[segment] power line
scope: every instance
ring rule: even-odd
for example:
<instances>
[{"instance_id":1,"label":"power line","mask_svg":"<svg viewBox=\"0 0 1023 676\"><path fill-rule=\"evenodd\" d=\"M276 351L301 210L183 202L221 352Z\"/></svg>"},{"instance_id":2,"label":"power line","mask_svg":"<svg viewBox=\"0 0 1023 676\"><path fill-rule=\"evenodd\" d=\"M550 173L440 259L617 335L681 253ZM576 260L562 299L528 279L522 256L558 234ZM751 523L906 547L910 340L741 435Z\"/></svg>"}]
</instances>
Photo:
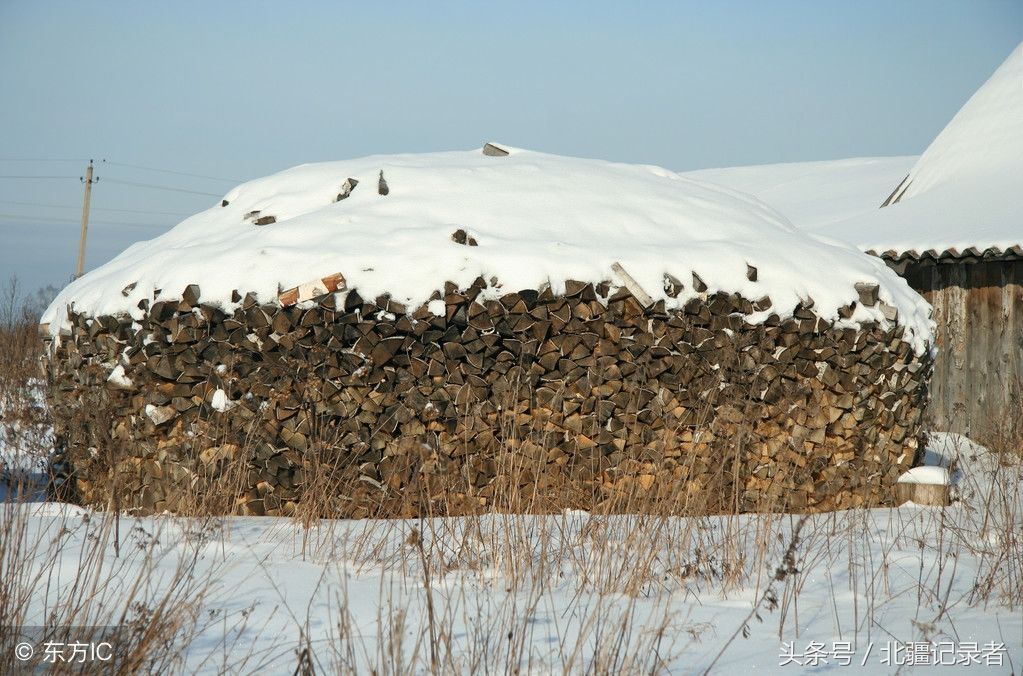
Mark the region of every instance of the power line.
<instances>
[{"instance_id":1,"label":"power line","mask_svg":"<svg viewBox=\"0 0 1023 676\"><path fill-rule=\"evenodd\" d=\"M235 179L217 177L173 170L111 161L105 159L101 162L114 166L119 166L155 172L192 177L220 181L235 183L241 183L242 181Z\"/></svg>"},{"instance_id":2,"label":"power line","mask_svg":"<svg viewBox=\"0 0 1023 676\"><path fill-rule=\"evenodd\" d=\"M169 191L195 194L213 197L220 197L223 195L186 189L163 186L122 180L106 177L102 179L108 182L140 187Z\"/></svg>"},{"instance_id":3,"label":"power line","mask_svg":"<svg viewBox=\"0 0 1023 676\"><path fill-rule=\"evenodd\" d=\"M132 209L114 208L92 207L92 211L101 211L131 213L185 217L189 215L177 212L154 211L150 210ZM7 204L25 206L33 206L49 208L70 209L80 210L80 205L68 205L21 201L5 200L0 200L0 204Z\"/></svg>"},{"instance_id":4,"label":"power line","mask_svg":"<svg viewBox=\"0 0 1023 676\"><path fill-rule=\"evenodd\" d=\"M60 223L60 221L56 221L51 218L36 216L24 216L20 214L0 214L0 218L11 218L26 221L40 221L44 223Z\"/></svg>"},{"instance_id":5,"label":"power line","mask_svg":"<svg viewBox=\"0 0 1023 676\"><path fill-rule=\"evenodd\" d=\"M180 188L128 181L107 177L103 180L113 183L169 191L194 194L215 197L221 197L221 194L217 194ZM0 175L0 179L4 178L13 179L69 179L82 178L77 176L35 175Z\"/></svg>"},{"instance_id":6,"label":"power line","mask_svg":"<svg viewBox=\"0 0 1023 676\"><path fill-rule=\"evenodd\" d=\"M58 217L44 217L4 213L0 213L0 218L47 223L55 225L62 225L71 221L66 221ZM110 225L145 226L146 227L162 227L166 224L154 223L147 223L124 221L119 221L97 220L90 219L90 223L96 223Z\"/></svg>"},{"instance_id":7,"label":"power line","mask_svg":"<svg viewBox=\"0 0 1023 676\"><path fill-rule=\"evenodd\" d=\"M244 181L238 179L219 177L171 169L154 167L114 161L103 159L100 161L105 164L161 173L234 183L240 183ZM91 160L76 158L0 158L0 162L17 162L36 163L55 162L59 163L74 162L88 162Z\"/></svg>"},{"instance_id":8,"label":"power line","mask_svg":"<svg viewBox=\"0 0 1023 676\"><path fill-rule=\"evenodd\" d=\"M9 218L44 222L57 224L64 222L58 217L43 217L14 214L0 213L0 218Z\"/></svg>"},{"instance_id":9,"label":"power line","mask_svg":"<svg viewBox=\"0 0 1023 676\"><path fill-rule=\"evenodd\" d=\"M0 178L13 179L74 179L81 178L78 176L55 175L0 175Z\"/></svg>"},{"instance_id":10,"label":"power line","mask_svg":"<svg viewBox=\"0 0 1023 676\"><path fill-rule=\"evenodd\" d=\"M79 209L81 206L69 205L59 205L43 203L21 201L5 200L0 200L0 203L5 204L28 206L34 206L51 208L74 209Z\"/></svg>"},{"instance_id":11,"label":"power line","mask_svg":"<svg viewBox=\"0 0 1023 676\"><path fill-rule=\"evenodd\" d=\"M88 162L88 159L77 159L71 158L67 159L47 158L0 158L0 162L76 162Z\"/></svg>"}]
</instances>

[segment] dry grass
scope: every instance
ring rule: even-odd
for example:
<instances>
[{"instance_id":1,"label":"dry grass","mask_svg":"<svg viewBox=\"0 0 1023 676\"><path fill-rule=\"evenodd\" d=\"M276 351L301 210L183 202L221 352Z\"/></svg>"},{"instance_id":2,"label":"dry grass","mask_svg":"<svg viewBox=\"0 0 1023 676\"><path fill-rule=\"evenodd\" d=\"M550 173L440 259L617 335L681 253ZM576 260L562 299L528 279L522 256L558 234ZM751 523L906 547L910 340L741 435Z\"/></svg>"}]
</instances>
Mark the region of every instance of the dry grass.
<instances>
[{"instance_id":1,"label":"dry grass","mask_svg":"<svg viewBox=\"0 0 1023 676\"><path fill-rule=\"evenodd\" d=\"M14 658L14 642L27 639L34 644L38 655L47 641L111 642L116 647L114 661L107 665L107 673L180 673L184 666L179 647L181 638L198 635L205 597L215 576L199 573L196 558L160 546L161 531L149 532L140 528L128 534L118 556L112 553L113 518L109 515L55 516L47 529L31 529L33 504L9 500L0 506L0 626L7 628L0 640L0 673L19 673L26 666ZM78 665L55 665L51 673L78 673ZM72 533L83 534L84 538L70 537Z\"/></svg>"},{"instance_id":2,"label":"dry grass","mask_svg":"<svg viewBox=\"0 0 1023 676\"><path fill-rule=\"evenodd\" d=\"M252 649L246 669L230 648L209 653L207 671L239 673L261 664L303 673L504 673L508 672L665 673L677 667L688 650L726 654L752 634L774 633L787 639L808 628L800 606L807 580L847 570L834 585L834 595L852 591L862 602L846 630L862 641L879 636L882 606L894 597L914 595L921 635L957 608L997 606L1020 609L1020 587L1019 495L991 488L973 510L896 512L898 527L889 529L884 511L858 510L796 518L786 515L696 517L572 512L543 516L497 513L412 520L316 521L305 527L297 520L277 522L286 547L291 533L303 542L284 553L324 567L314 595L331 599L330 628L324 637L322 609L290 605L287 589L262 602L281 607L277 614L294 628L300 640L286 653ZM0 609L4 622L36 622L28 608L44 606L48 624L123 624L139 635L132 653L150 661L132 667L168 673L188 673L181 655L211 630L205 616L219 571L205 568L195 553L232 537L218 521L189 535L191 544L165 551L154 542L179 536L176 524L196 522L165 517L146 520L156 532L149 538L127 525L120 557L112 557L113 518L95 513L68 519L91 519L89 534L73 553L54 527L31 534L24 504L3 522ZM746 619L712 627L688 617L683 609L742 589L757 600ZM914 584L902 586L888 578L901 553L918 545L929 553ZM961 598L949 595L959 558L979 560L971 594ZM365 614L366 603L351 600L350 581L368 574L380 579L371 617ZM70 573L59 594L51 594L62 560L72 556L83 564ZM998 464L993 485L1011 486ZM103 583L118 578L135 580L131 587ZM265 579L284 584L267 569Z\"/></svg>"},{"instance_id":3,"label":"dry grass","mask_svg":"<svg viewBox=\"0 0 1023 676\"><path fill-rule=\"evenodd\" d=\"M162 533L139 528L123 535L124 542L112 547L119 521L117 513L68 513L50 517L47 529L32 527L39 518L37 500L52 487L46 472L49 453L53 446L48 412L42 397L42 375L39 362L42 346L38 333L38 317L47 299L48 291L24 297L13 278L0 293L0 451L0 599L0 674L26 673L25 665L14 658L14 643L26 637L39 648L48 641L112 641L117 647L115 660L107 665L109 674L181 672L182 658L177 649L178 637L196 634L203 600L215 575L198 574L196 558L160 546ZM81 673L81 665L54 664L47 673ZM73 637L65 633L69 627L76 627Z\"/></svg>"},{"instance_id":4,"label":"dry grass","mask_svg":"<svg viewBox=\"0 0 1023 676\"><path fill-rule=\"evenodd\" d=\"M277 576L263 569L278 598L265 599L299 639L292 645L256 649L262 626L246 636L247 613L223 614L218 596L232 521L204 515L231 513L237 508L230 496L245 486L243 463L213 465L180 497L179 510L194 517L133 519L117 513L67 510L40 516L31 498L31 475L5 469L8 491L0 505L0 627L41 626L41 638L58 635L64 627L120 627L117 673L251 673L270 670L298 673L665 673L677 668L691 651L705 656L700 668L709 670L748 636L768 632L782 640L807 631L806 587L828 579L833 598L850 593L855 600L851 616L835 604L831 620L840 635L859 641L886 635L881 609L893 599L914 598L918 638L929 638L952 614L968 608L1023 609L1023 504L1019 445L1007 440L999 462L988 466L961 447L959 464L969 469L959 490L963 501L947 510L853 510L799 517L783 514L707 516L734 501L736 488L724 462L714 491L680 492L653 511L638 492L622 491L596 504L593 493L564 496L583 509L551 513L534 486L546 460L524 463L515 443L502 448L497 460L509 483L491 504L466 518L445 517L457 508L439 474L422 471L431 458L427 452L409 470L423 474L414 485L430 512L415 520L328 521L352 469L339 460L310 477L310 496L331 496L303 501L292 519L275 522L283 550L279 557L316 563L324 571L313 594L329 600L329 626L324 630L322 608L296 607ZM46 410L38 398L38 342L34 315L0 303L0 423L18 431L19 447L38 458L48 451ZM725 627L689 617L687 608L740 591L752 598L749 615ZM350 581L366 574L380 579L372 616L361 615ZM908 585L897 570L906 551L919 552L917 577ZM19 673L11 655L11 632L0 637L0 673ZM333 442L326 432L310 453L320 452Z\"/></svg>"},{"instance_id":5,"label":"dry grass","mask_svg":"<svg viewBox=\"0 0 1023 676\"><path fill-rule=\"evenodd\" d=\"M7 490L24 491L39 480L34 474L46 471L49 449L52 445L50 418L43 396L43 383L39 362L42 352L42 345L38 335L38 316L44 307L45 295L22 296L16 278L12 278L0 292L0 448L6 451L0 458L0 499Z\"/></svg>"}]
</instances>

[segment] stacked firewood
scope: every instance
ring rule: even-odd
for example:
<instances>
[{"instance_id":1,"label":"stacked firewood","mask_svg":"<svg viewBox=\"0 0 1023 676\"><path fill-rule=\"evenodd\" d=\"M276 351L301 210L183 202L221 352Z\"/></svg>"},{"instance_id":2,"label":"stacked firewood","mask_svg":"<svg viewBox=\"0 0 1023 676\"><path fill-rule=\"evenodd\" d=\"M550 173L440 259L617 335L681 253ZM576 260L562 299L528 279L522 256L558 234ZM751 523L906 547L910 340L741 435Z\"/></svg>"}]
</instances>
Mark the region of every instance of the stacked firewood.
<instances>
[{"instance_id":1,"label":"stacked firewood","mask_svg":"<svg viewBox=\"0 0 1023 676\"><path fill-rule=\"evenodd\" d=\"M675 311L611 285L569 281L562 295L546 289L502 293L496 280L479 279L467 289L450 284L419 308L315 285L310 301L296 292L270 304L236 292L234 312L201 301L200 287L188 286L179 299L140 303L143 319L69 313L71 329L51 345L47 367L56 427L75 500L151 512L186 510L185 502L217 494L222 510L253 514L290 514L314 500L320 514L350 517L472 513L483 510L654 509L695 512L829 509L893 503L895 479L914 461L931 363L927 354L917 356L898 325L833 326L813 312L812 301L773 315L770 300L703 292ZM665 277L666 292L679 294L681 282ZM869 292L861 292L861 303L878 302Z\"/></svg>"}]
</instances>

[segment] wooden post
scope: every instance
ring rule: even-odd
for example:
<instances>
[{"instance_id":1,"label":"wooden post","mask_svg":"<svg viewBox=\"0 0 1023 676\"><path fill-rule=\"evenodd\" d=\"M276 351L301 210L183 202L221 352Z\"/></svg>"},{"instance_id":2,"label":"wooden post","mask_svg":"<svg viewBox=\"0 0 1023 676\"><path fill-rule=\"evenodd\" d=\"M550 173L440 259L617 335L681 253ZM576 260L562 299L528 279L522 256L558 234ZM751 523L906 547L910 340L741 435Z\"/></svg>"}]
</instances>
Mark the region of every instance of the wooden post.
<instances>
[{"instance_id":1,"label":"wooden post","mask_svg":"<svg viewBox=\"0 0 1023 676\"><path fill-rule=\"evenodd\" d=\"M83 205L80 240L75 278L81 277L84 271L84 262L91 194L91 189L93 182L93 162L90 160L83 183L85 184L85 189L83 201Z\"/></svg>"}]
</instances>

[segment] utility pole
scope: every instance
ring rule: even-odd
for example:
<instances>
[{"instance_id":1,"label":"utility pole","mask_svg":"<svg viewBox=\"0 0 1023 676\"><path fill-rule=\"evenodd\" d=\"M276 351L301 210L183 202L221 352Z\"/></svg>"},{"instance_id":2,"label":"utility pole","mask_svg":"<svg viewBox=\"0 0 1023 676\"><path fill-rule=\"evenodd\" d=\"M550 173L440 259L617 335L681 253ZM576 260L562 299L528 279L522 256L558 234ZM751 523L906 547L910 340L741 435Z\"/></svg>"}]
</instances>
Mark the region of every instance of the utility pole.
<instances>
[{"instance_id":1,"label":"utility pole","mask_svg":"<svg viewBox=\"0 0 1023 676\"><path fill-rule=\"evenodd\" d=\"M86 172L85 177L80 179L85 185L81 223L81 230L76 272L75 279L81 277L84 271L84 262L87 234L91 195L92 184L98 182L99 178L93 179L93 161L90 159Z\"/></svg>"}]
</instances>

